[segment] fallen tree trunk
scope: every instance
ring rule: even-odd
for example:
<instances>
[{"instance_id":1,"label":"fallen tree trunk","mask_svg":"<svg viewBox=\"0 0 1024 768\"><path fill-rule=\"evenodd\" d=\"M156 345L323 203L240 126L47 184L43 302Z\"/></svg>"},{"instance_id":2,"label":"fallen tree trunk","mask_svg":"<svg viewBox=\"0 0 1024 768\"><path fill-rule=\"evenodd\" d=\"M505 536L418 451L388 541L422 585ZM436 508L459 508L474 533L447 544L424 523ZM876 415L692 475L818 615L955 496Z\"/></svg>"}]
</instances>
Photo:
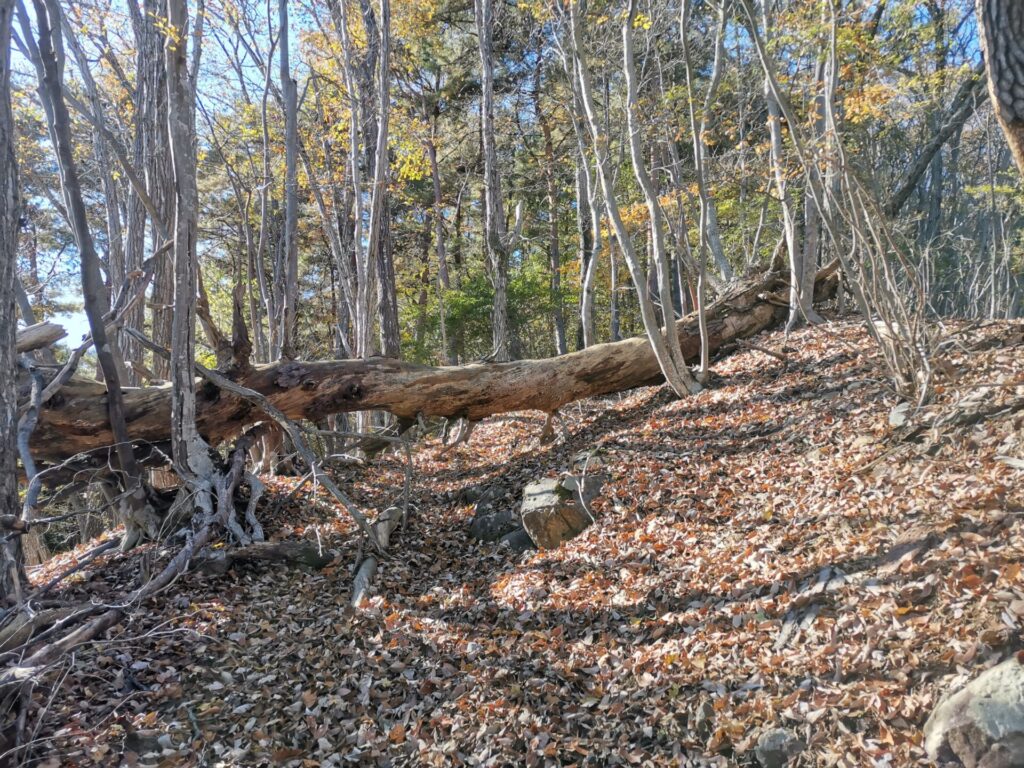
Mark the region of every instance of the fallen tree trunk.
<instances>
[{"instance_id":1,"label":"fallen tree trunk","mask_svg":"<svg viewBox=\"0 0 1024 768\"><path fill-rule=\"evenodd\" d=\"M65 337L67 333L63 327L53 323L45 322L28 326L17 331L16 340L16 352L20 354L48 346Z\"/></svg>"},{"instance_id":2,"label":"fallen tree trunk","mask_svg":"<svg viewBox=\"0 0 1024 768\"><path fill-rule=\"evenodd\" d=\"M288 418L317 419L332 413L379 409L410 420L418 415L479 420L491 415L520 410L537 410L549 413L574 400L660 383L663 379L648 340L640 337L593 347L555 358L446 367L434 367L385 358L312 362L288 361L252 368L237 376L237 383L262 395ZM34 457L56 463L80 453L106 448L114 442L108 421L104 384L73 378L43 407L31 442ZM788 282L783 275L773 274L759 281L739 286L707 309L710 351L778 325L786 315ZM197 389L197 424L202 434L213 446L232 437L247 425L268 418L254 403L207 382ZM125 417L131 439L143 443L159 443L168 440L171 390L166 386L124 390ZM696 317L692 315L677 322L682 348L688 360L697 359L700 345ZM816 282L816 296L823 298L835 291L835 267L822 270Z\"/></svg>"}]
</instances>

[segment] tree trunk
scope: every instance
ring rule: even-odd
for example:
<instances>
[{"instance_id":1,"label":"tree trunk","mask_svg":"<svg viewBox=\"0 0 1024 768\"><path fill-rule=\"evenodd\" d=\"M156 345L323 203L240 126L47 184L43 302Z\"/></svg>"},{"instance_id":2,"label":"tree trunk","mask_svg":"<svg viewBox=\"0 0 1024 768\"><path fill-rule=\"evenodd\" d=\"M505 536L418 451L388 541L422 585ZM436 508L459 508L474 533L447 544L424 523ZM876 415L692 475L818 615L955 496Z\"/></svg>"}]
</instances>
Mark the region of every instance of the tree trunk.
<instances>
[{"instance_id":1,"label":"tree trunk","mask_svg":"<svg viewBox=\"0 0 1024 768\"><path fill-rule=\"evenodd\" d=\"M609 240L610 303L609 306L609 313L610 335L612 342L618 342L621 338L621 315L619 301L619 295L618 262L615 256L613 243Z\"/></svg>"},{"instance_id":2,"label":"tree trunk","mask_svg":"<svg viewBox=\"0 0 1024 768\"><path fill-rule=\"evenodd\" d=\"M15 148L16 141L11 103L10 80L10 63L12 20L15 0L0 0L0 514L20 517L21 509L16 471L18 410L16 382L17 378L15 288L20 205ZM15 536L9 543L0 546L0 604L16 597L24 576L19 537Z\"/></svg>"},{"instance_id":3,"label":"tree trunk","mask_svg":"<svg viewBox=\"0 0 1024 768\"><path fill-rule=\"evenodd\" d=\"M189 73L187 43L190 31L187 0L168 0L168 20L177 43L167 42L164 53L167 78L168 136L174 179L174 319L172 328L170 414L172 456L176 472L187 481L198 479L195 505L212 512L209 483L213 468L205 445L199 435L196 424L195 347L196 300L198 284L197 240L198 192L197 188L193 90L192 79L197 73Z\"/></svg>"},{"instance_id":4,"label":"tree trunk","mask_svg":"<svg viewBox=\"0 0 1024 768\"><path fill-rule=\"evenodd\" d=\"M798 270L793 276L794 283L798 281L799 315L794 318L793 313L787 325L787 329L792 329L797 323L806 322L810 324L823 322L823 318L814 311L813 304L813 286L817 268L818 252L821 239L822 215L818 208L811 185L807 184L805 189L803 239L801 256ZM817 93L814 103L814 141L820 144L825 141L825 112L826 108L825 93L825 48L823 44L816 65L815 81L817 88Z\"/></svg>"},{"instance_id":5,"label":"tree trunk","mask_svg":"<svg viewBox=\"0 0 1024 768\"><path fill-rule=\"evenodd\" d=\"M284 217L284 256L285 266L283 300L282 337L282 355L292 360L296 354L295 340L297 317L298 289L298 193L297 170L298 140L297 115L297 85L290 72L288 0L279 0L279 38L280 76L285 122L285 147L286 165L284 195L285 202Z\"/></svg>"},{"instance_id":6,"label":"tree trunk","mask_svg":"<svg viewBox=\"0 0 1024 768\"><path fill-rule=\"evenodd\" d=\"M1019 171L1024 175L1024 78L1020 62L1024 60L1024 5L1018 0L977 0L982 46L988 71L988 83L997 118L1005 134Z\"/></svg>"},{"instance_id":7,"label":"tree trunk","mask_svg":"<svg viewBox=\"0 0 1024 768\"><path fill-rule=\"evenodd\" d=\"M548 251L550 276L549 293L552 304L552 316L556 354L563 354L567 353L565 324L561 288L561 261L559 236L558 193L554 149L551 126L541 107L539 91L540 77L540 65L538 64L536 82L534 92L535 108L542 130L544 142L544 172L548 213Z\"/></svg>"},{"instance_id":8,"label":"tree trunk","mask_svg":"<svg viewBox=\"0 0 1024 768\"><path fill-rule=\"evenodd\" d=\"M444 290L450 289L450 281L447 263L444 235L443 195L435 142L436 130L436 116L433 116L431 122L431 137L426 143L426 147L430 164L433 195L433 219L436 255L437 255L439 281Z\"/></svg>"},{"instance_id":9,"label":"tree trunk","mask_svg":"<svg viewBox=\"0 0 1024 768\"><path fill-rule=\"evenodd\" d=\"M360 139L368 146L360 117L361 107L359 96L360 80L357 75L353 43L350 32L347 4L338 0L331 0L330 5L335 28L341 40L343 52L343 67L348 94L349 126L349 179L353 194L352 236L350 240L354 254L355 276L355 298L352 316L353 332L353 346L357 357L366 357L370 355L372 321L370 284L373 278L375 262L364 240L363 224L364 214L360 148Z\"/></svg>"},{"instance_id":10,"label":"tree trunk","mask_svg":"<svg viewBox=\"0 0 1024 768\"><path fill-rule=\"evenodd\" d=\"M510 332L507 299L508 267L508 246L505 221L505 212L500 181L494 123L494 95L493 48L494 0L474 0L475 18L481 64L481 123L484 169L485 209L484 214L486 250L490 266L490 276L494 291L492 318L493 360L502 361L510 360Z\"/></svg>"},{"instance_id":11,"label":"tree trunk","mask_svg":"<svg viewBox=\"0 0 1024 768\"><path fill-rule=\"evenodd\" d=\"M430 266L432 223L432 216L424 216L425 227L419 239L422 244L419 273L418 277L420 286L416 301L416 316L413 336L415 348L418 354L423 354L426 329L429 289L431 285Z\"/></svg>"},{"instance_id":12,"label":"tree trunk","mask_svg":"<svg viewBox=\"0 0 1024 768\"><path fill-rule=\"evenodd\" d=\"M103 106L84 51L76 38L66 17L61 20L67 41L77 62L93 116L93 153L100 178L105 210L107 243L106 268L108 283L105 287L102 306L104 312L110 311L110 289L123 283L127 273L121 222L118 190L113 177L113 167L103 129L104 123ZM116 329L112 334L111 351L118 369L119 381L127 385L137 384L135 374L126 367L119 333Z\"/></svg>"},{"instance_id":13,"label":"tree trunk","mask_svg":"<svg viewBox=\"0 0 1024 768\"><path fill-rule=\"evenodd\" d=\"M456 364L456 356L449 342L445 306L445 292L451 288L445 244L443 195L435 141L437 126L437 114L431 115L431 137L425 142L430 163L433 192L433 221L436 255L438 263L437 291L441 348L441 359L449 365Z\"/></svg>"},{"instance_id":14,"label":"tree trunk","mask_svg":"<svg viewBox=\"0 0 1024 768\"><path fill-rule=\"evenodd\" d=\"M659 324L654 306L646 292L647 276L637 256L617 203L608 149L608 135L600 131L584 49L579 8L574 4L569 7L570 25L569 40L572 47L580 89L581 98L590 128L596 161L597 173L603 191L605 206L634 284L644 326L664 375L675 392L680 395L700 388L687 368L674 333L666 332ZM622 26L624 49L623 61L627 83L627 97L631 155L638 180L644 191L652 224L652 232L661 236L660 207L646 173L639 147L635 117L637 94L635 66L632 50L631 26L633 15L632 10ZM659 285L664 298L670 302L671 290L663 248L657 248ZM666 320L671 321L672 313L666 311Z\"/></svg>"},{"instance_id":15,"label":"tree trunk","mask_svg":"<svg viewBox=\"0 0 1024 768\"><path fill-rule=\"evenodd\" d=\"M385 358L313 362L283 362L257 367L238 375L237 382L266 396L271 403L291 418L320 419L326 414L375 409L386 410L403 419L422 416L464 417L474 420L509 411L536 410L549 413L577 399L658 383L664 379L649 342L642 337L593 347L551 359L465 365L460 367L431 367ZM105 409L104 389L95 382L75 378L42 409L31 445L38 458L59 462L79 452L105 448L112 440ZM785 316L787 278L777 274L738 287L707 309L710 350L714 350L777 325ZM244 426L267 418L249 403L209 384L195 394L198 430L213 445L236 435ZM169 439L170 389L152 387L126 391L125 400L131 439L156 443ZM692 314L675 325L684 355L691 361L699 355L700 343L696 319ZM835 287L832 271L822 271L816 288L823 298Z\"/></svg>"},{"instance_id":16,"label":"tree trunk","mask_svg":"<svg viewBox=\"0 0 1024 768\"><path fill-rule=\"evenodd\" d=\"M390 73L391 19L390 0L380 0L380 7L378 51L377 98L375 120L376 126L373 185L371 191L371 206L369 222L368 248L371 259L376 259L377 275L377 302L381 349L386 356L399 356L399 336L396 281L391 244L390 197L388 190L389 161L388 146L390 103ZM367 21L367 34L373 34L375 25ZM364 18L372 15L365 9Z\"/></svg>"},{"instance_id":17,"label":"tree trunk","mask_svg":"<svg viewBox=\"0 0 1024 768\"><path fill-rule=\"evenodd\" d=\"M924 146L915 160L900 176L901 180L896 189L885 203L883 210L891 218L897 216L929 167L935 154L941 151L946 142L961 132L967 120L975 113L984 79L984 66L980 63L961 84L953 98L940 128Z\"/></svg>"},{"instance_id":18,"label":"tree trunk","mask_svg":"<svg viewBox=\"0 0 1024 768\"><path fill-rule=\"evenodd\" d=\"M125 503L129 522L152 535L156 534L156 519L147 502L140 469L127 433L124 402L116 362L104 319L104 288L99 259L89 226L86 206L81 190L72 141L70 116L65 102L60 64L64 59L61 29L61 11L56 0L33 0L39 35L38 48L32 52L40 78L39 91L55 146L64 198L79 255L82 283L83 301L99 365L105 382L106 406L114 438L111 442L114 447L126 492Z\"/></svg>"},{"instance_id":19,"label":"tree trunk","mask_svg":"<svg viewBox=\"0 0 1024 768\"><path fill-rule=\"evenodd\" d=\"M166 76L163 52L166 37L161 26L167 15L167 0L143 0L140 17L133 24L139 49L136 106L136 130L141 136L141 150L145 165L146 188L160 218L149 217L151 240L157 248L168 239L173 213L173 175L165 127L168 119ZM172 333L174 278L172 259L164 259L160 263L153 281L151 301L151 338L161 346L170 346ZM151 367L156 376L162 379L170 377L168 361L154 356ZM134 237L144 240L145 234L140 231ZM139 221L140 229L144 227L144 219ZM142 255L134 253L134 259Z\"/></svg>"},{"instance_id":20,"label":"tree trunk","mask_svg":"<svg viewBox=\"0 0 1024 768\"><path fill-rule=\"evenodd\" d=\"M380 226L380 239L377 250L377 294L380 349L382 355L396 358L400 356L400 332L397 299L397 281L394 265L393 242L391 231L391 194L385 194L383 204L384 210Z\"/></svg>"},{"instance_id":21,"label":"tree trunk","mask_svg":"<svg viewBox=\"0 0 1024 768\"><path fill-rule=\"evenodd\" d=\"M802 247L803 239L784 164L782 123L783 112L767 78L764 89L768 112L771 163L782 210L784 230L791 274L790 299L790 316L786 326L792 328L799 324L810 307L811 298L802 295L804 255ZM773 29L773 20L770 0L761 0L764 38L767 44Z\"/></svg>"},{"instance_id":22,"label":"tree trunk","mask_svg":"<svg viewBox=\"0 0 1024 768\"><path fill-rule=\"evenodd\" d=\"M594 181L591 175L587 151L586 126L574 59L564 46L561 55L564 71L570 83L572 95L569 111L576 141L575 174L577 233L579 241L578 257L580 276L579 281L580 295L578 335L578 348L583 349L596 343L594 303L594 283L598 256L601 244L601 229Z\"/></svg>"}]
</instances>

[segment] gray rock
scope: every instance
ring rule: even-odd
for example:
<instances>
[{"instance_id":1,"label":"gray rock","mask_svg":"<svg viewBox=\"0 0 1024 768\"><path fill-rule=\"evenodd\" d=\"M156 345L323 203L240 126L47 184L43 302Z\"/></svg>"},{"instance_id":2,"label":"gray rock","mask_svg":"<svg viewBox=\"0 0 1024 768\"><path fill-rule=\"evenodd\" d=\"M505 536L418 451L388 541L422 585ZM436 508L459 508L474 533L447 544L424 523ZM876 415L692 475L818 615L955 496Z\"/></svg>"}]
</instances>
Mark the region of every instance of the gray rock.
<instances>
[{"instance_id":1,"label":"gray rock","mask_svg":"<svg viewBox=\"0 0 1024 768\"><path fill-rule=\"evenodd\" d=\"M513 531L505 535L500 539L499 543L510 547L513 553L520 554L526 551L536 549L536 546L524 528L518 527Z\"/></svg>"},{"instance_id":2,"label":"gray rock","mask_svg":"<svg viewBox=\"0 0 1024 768\"><path fill-rule=\"evenodd\" d=\"M470 524L469 533L472 538L486 542L495 542L520 526L518 515L511 502L506 502L506 490L496 485L487 486L479 485L465 488L460 495L464 503L474 503L474 515Z\"/></svg>"},{"instance_id":3,"label":"gray rock","mask_svg":"<svg viewBox=\"0 0 1024 768\"><path fill-rule=\"evenodd\" d=\"M520 511L523 527L537 546L542 549L556 548L562 543L575 537L592 523L591 502L598 494L603 483L603 478L597 475L578 476L570 475L560 479L547 479L526 486Z\"/></svg>"},{"instance_id":4,"label":"gray rock","mask_svg":"<svg viewBox=\"0 0 1024 768\"><path fill-rule=\"evenodd\" d=\"M960 690L940 701L924 726L925 746L930 759L939 763L970 768L1024 768L1024 654L1018 654L983 673Z\"/></svg>"},{"instance_id":5,"label":"gray rock","mask_svg":"<svg viewBox=\"0 0 1024 768\"><path fill-rule=\"evenodd\" d=\"M758 761L763 768L784 768L790 760L802 751L806 745L790 730L783 728L773 728L763 732L759 737L754 752Z\"/></svg>"},{"instance_id":6,"label":"gray rock","mask_svg":"<svg viewBox=\"0 0 1024 768\"><path fill-rule=\"evenodd\" d=\"M469 533L471 537L480 541L489 542L497 541L507 534L520 527L520 522L514 509L506 509L497 511L486 512L475 515L470 525Z\"/></svg>"},{"instance_id":7,"label":"gray rock","mask_svg":"<svg viewBox=\"0 0 1024 768\"><path fill-rule=\"evenodd\" d=\"M458 492L458 499L460 503L467 504L474 504L478 505L482 503L486 504L491 503L504 494L501 489L492 485L485 485L481 484L467 486Z\"/></svg>"}]
</instances>

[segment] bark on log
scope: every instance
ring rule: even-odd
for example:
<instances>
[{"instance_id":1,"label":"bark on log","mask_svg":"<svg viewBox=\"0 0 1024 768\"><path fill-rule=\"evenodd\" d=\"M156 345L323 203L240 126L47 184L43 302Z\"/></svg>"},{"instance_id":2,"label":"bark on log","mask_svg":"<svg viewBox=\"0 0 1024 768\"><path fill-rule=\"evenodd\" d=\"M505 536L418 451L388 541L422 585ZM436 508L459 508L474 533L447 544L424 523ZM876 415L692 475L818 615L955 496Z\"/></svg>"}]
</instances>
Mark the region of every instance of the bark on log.
<instances>
[{"instance_id":1,"label":"bark on log","mask_svg":"<svg viewBox=\"0 0 1024 768\"><path fill-rule=\"evenodd\" d=\"M326 414L374 409L386 410L401 418L431 417L466 418L476 421L491 415L520 410L537 410L549 413L574 400L660 383L663 379L648 340L640 337L593 347L556 358L447 367L434 367L385 358L312 362L286 361L252 368L239 375L236 382L265 396L269 402L290 418L320 419ZM58 462L80 453L105 448L114 443L108 421L104 384L74 378L41 411L31 445L37 460ZM707 309L710 351L778 325L786 316L788 282L785 276L775 275L738 287ZM244 426L268 419L256 405L207 382L197 388L197 424L207 441L215 445L236 435ZM169 439L170 388L165 386L124 390L124 407L129 433L134 442L160 443ZM700 345L696 318L692 315L677 322L682 348L688 360L697 359ZM834 267L820 271L815 296L823 299L836 289Z\"/></svg>"},{"instance_id":2,"label":"bark on log","mask_svg":"<svg viewBox=\"0 0 1024 768\"><path fill-rule=\"evenodd\" d=\"M18 330L16 337L16 350L18 354L28 352L48 346L67 335L65 329L58 324L47 322L41 322Z\"/></svg>"}]
</instances>

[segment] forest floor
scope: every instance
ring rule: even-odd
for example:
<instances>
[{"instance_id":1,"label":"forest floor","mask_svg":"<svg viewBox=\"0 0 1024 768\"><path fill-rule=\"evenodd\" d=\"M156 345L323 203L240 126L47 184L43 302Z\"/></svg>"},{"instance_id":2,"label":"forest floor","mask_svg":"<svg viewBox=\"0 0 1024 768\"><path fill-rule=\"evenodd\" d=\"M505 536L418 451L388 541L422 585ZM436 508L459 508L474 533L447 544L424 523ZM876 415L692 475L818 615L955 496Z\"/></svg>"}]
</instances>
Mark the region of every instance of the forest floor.
<instances>
[{"instance_id":1,"label":"forest floor","mask_svg":"<svg viewBox=\"0 0 1024 768\"><path fill-rule=\"evenodd\" d=\"M647 388L566 407L568 439L540 446L541 416L527 412L489 420L476 428L470 443L443 456L435 438L415 451L414 510L396 535L373 596L357 614L347 608L355 552L350 527L325 494L308 487L263 521L272 538L302 537L339 550L338 563L318 573L284 565L238 566L225 575L189 573L99 642L80 649L35 692L46 714L29 724L48 765L256 766L407 765L753 765L755 740L765 727L790 727L807 743L797 766L925 766L921 728L938 697L1024 645L1024 410L902 441L888 419L894 404L877 353L858 324L839 322L789 335L765 334L754 341L786 356L786 363L749 348L717 361L713 386L697 396L674 402L664 388ZM593 526L558 550L519 555L467 537L472 506L458 502L466 487L496 482L517 494L527 482L563 472L580 450L596 451L609 475ZM1024 323L960 327L950 344L933 412L1024 397ZM65 598L110 600L137 581L143 552L112 556L63 588ZM403 460L392 455L367 468L345 470L340 477L365 507L380 510L402 496ZM75 560L69 552L35 575L40 582ZM271 485L278 498L298 481L284 477Z\"/></svg>"}]
</instances>

